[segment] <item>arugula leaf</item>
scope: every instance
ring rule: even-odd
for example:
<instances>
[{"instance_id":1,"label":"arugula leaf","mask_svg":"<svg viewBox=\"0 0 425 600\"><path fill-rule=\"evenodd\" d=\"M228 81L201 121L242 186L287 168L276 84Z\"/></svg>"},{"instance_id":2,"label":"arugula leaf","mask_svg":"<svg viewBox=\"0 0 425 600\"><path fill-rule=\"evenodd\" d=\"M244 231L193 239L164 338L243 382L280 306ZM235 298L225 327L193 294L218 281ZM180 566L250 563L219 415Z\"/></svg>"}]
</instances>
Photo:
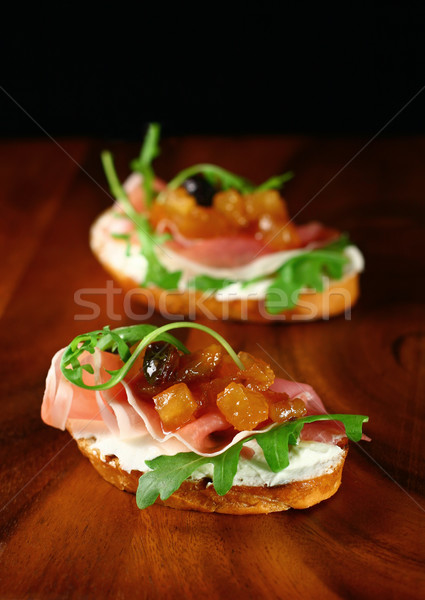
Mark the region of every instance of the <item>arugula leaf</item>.
<instances>
[{"instance_id":1,"label":"arugula leaf","mask_svg":"<svg viewBox=\"0 0 425 600\"><path fill-rule=\"evenodd\" d=\"M254 191L255 187L253 183L242 177L234 174L216 165L203 163L191 166L181 171L168 183L167 187L170 189L175 189L182 185L185 180L199 173L203 174L208 181L214 185L220 184L221 189L225 190L231 188L235 189L242 193L246 193Z\"/></svg>"},{"instance_id":2,"label":"arugula leaf","mask_svg":"<svg viewBox=\"0 0 425 600\"><path fill-rule=\"evenodd\" d=\"M273 280L267 288L265 304L266 310L271 314L278 314L283 310L292 308L296 303L301 289L307 287L320 291L324 289L323 275L327 275L336 280L342 278L344 266L349 259L342 252L350 243L347 235L342 235L338 240L320 249L314 250L294 257L282 265L275 275ZM198 275L190 280L189 287L198 290L215 292L236 282L235 280L224 278L216 278L206 275ZM241 283L242 288L271 277L272 276L259 276Z\"/></svg>"},{"instance_id":3,"label":"arugula leaf","mask_svg":"<svg viewBox=\"0 0 425 600\"><path fill-rule=\"evenodd\" d=\"M163 289L172 290L177 288L182 272L180 271L171 272L166 269L159 260L155 251L155 245L161 244L167 236L156 234L152 229L149 222L146 217L141 217L144 223L142 228L137 230L141 245L141 254L146 258L147 264L147 270L144 282L145 285L155 285Z\"/></svg>"},{"instance_id":4,"label":"arugula leaf","mask_svg":"<svg viewBox=\"0 0 425 600\"><path fill-rule=\"evenodd\" d=\"M160 154L159 142L160 134L160 125L157 123L150 123L139 157L131 162L131 168L142 175L143 179L142 183L145 194L145 200L147 207L151 206L154 196L154 191L153 186L155 175L152 165L153 160Z\"/></svg>"},{"instance_id":5,"label":"arugula leaf","mask_svg":"<svg viewBox=\"0 0 425 600\"><path fill-rule=\"evenodd\" d=\"M257 187L247 179L230 172L216 165L210 164L198 164L187 168L176 175L168 184L168 189L175 189L183 184L185 180L197 174L201 173L211 185L220 187L220 189L225 190L232 188L243 194L250 193L256 191L263 191L280 188L294 176L292 172L288 172L278 176L273 176Z\"/></svg>"},{"instance_id":6,"label":"arugula leaf","mask_svg":"<svg viewBox=\"0 0 425 600\"><path fill-rule=\"evenodd\" d=\"M142 509L147 507L154 503L158 496L163 500L171 496L191 474L205 464L213 464L213 484L216 491L219 495L224 495L229 491L233 484L242 447L248 440L256 439L263 451L267 463L273 472L278 472L286 468L289 464L289 446L297 444L298 439L305 424L322 420L339 421L344 425L347 437L354 441L360 441L362 434L362 424L368 421L369 417L362 415L354 415L336 414L332 415L323 414L309 416L277 426L266 432L254 433L217 456L205 457L192 452L184 452L171 456L160 456L145 463L151 469L140 477L136 498L138 507Z\"/></svg>"},{"instance_id":7,"label":"arugula leaf","mask_svg":"<svg viewBox=\"0 0 425 600\"><path fill-rule=\"evenodd\" d=\"M128 241L130 238L130 234L126 233L115 233L113 232L109 234L115 239L119 239Z\"/></svg>"},{"instance_id":8,"label":"arugula leaf","mask_svg":"<svg viewBox=\"0 0 425 600\"><path fill-rule=\"evenodd\" d=\"M291 180L294 176L293 172L290 171L278 176L274 176L270 178L257 187L255 191L259 192L268 190L273 189L278 189L282 187L287 181Z\"/></svg>"},{"instance_id":9,"label":"arugula leaf","mask_svg":"<svg viewBox=\"0 0 425 600\"><path fill-rule=\"evenodd\" d=\"M115 340L116 336L119 336L129 348L141 340L147 335L157 330L156 326L148 324L140 324L124 327L115 328L112 332L107 325L104 329L105 333L97 343L97 348L103 351L109 351L114 352L118 349ZM157 337L157 341L163 341L171 344L184 353L188 355L189 351L186 347L180 340L168 333L163 333Z\"/></svg>"},{"instance_id":10,"label":"arugula leaf","mask_svg":"<svg viewBox=\"0 0 425 600\"><path fill-rule=\"evenodd\" d=\"M146 285L155 285L164 289L177 289L181 275L181 271L169 272L160 262L155 251L155 246L159 247L165 240L169 238L168 234L158 234L153 230L147 217L137 212L132 205L124 189L121 185L114 166L112 155L105 151L102 155L102 159L105 171L111 191L119 204L123 207L128 217L135 223L137 232L141 245L141 254L146 258L148 267L144 283ZM155 155L156 128L151 134L147 136L147 140L146 145L142 149L140 161L147 161ZM124 239L124 234L113 234L113 237Z\"/></svg>"},{"instance_id":11,"label":"arugula leaf","mask_svg":"<svg viewBox=\"0 0 425 600\"><path fill-rule=\"evenodd\" d=\"M354 442L360 441L362 437L362 425L369 420L368 416L361 415L341 414L333 414L331 415L324 414L320 415L311 415L302 418L303 423L309 423L324 420L329 420L341 422L344 426L347 437Z\"/></svg>"},{"instance_id":12,"label":"arugula leaf","mask_svg":"<svg viewBox=\"0 0 425 600\"><path fill-rule=\"evenodd\" d=\"M144 285L153 285L166 290L176 290L183 271L176 271L170 272L159 260L155 251L155 246L159 246L167 237L163 235L158 235L149 227L147 222L146 229L138 229L137 233L141 242L141 254L146 258L147 264L147 269L144 281Z\"/></svg>"},{"instance_id":13,"label":"arugula leaf","mask_svg":"<svg viewBox=\"0 0 425 600\"><path fill-rule=\"evenodd\" d=\"M325 248L311 251L294 257L285 263L277 272L275 280L271 283L266 292L266 299L265 303L266 309L270 314L278 314L283 310L293 308L296 304L301 290L306 287L319 291L323 291L323 276L327 275L332 278L337 280L342 278L345 264L350 260L342 252L342 248Z\"/></svg>"},{"instance_id":14,"label":"arugula leaf","mask_svg":"<svg viewBox=\"0 0 425 600\"><path fill-rule=\"evenodd\" d=\"M340 251L344 250L347 246L349 246L351 242L347 233L342 233L339 238L332 242L326 245L323 249L324 250Z\"/></svg>"},{"instance_id":15,"label":"arugula leaf","mask_svg":"<svg viewBox=\"0 0 425 600\"><path fill-rule=\"evenodd\" d=\"M245 289L251 285L264 280L270 278L270 276L266 275L267 276L261 275L245 281L241 281L241 288L244 289Z\"/></svg>"},{"instance_id":16,"label":"arugula leaf","mask_svg":"<svg viewBox=\"0 0 425 600\"><path fill-rule=\"evenodd\" d=\"M138 220L138 215L131 203L120 181L115 169L113 158L111 153L107 151L103 151L101 154L101 159L110 190L117 202L119 206L123 209L127 216L137 224Z\"/></svg>"},{"instance_id":17,"label":"arugula leaf","mask_svg":"<svg viewBox=\"0 0 425 600\"><path fill-rule=\"evenodd\" d=\"M158 263L149 262L145 283L155 285L165 290L174 290L178 289L178 285L181 275L181 271L170 272L158 262Z\"/></svg>"},{"instance_id":18,"label":"arugula leaf","mask_svg":"<svg viewBox=\"0 0 425 600\"><path fill-rule=\"evenodd\" d=\"M243 445L246 440L242 440L242 441L234 445L225 452L214 457L213 466L214 464L213 479L214 487L218 495L225 495L232 487L234 478L236 474L240 455Z\"/></svg>"},{"instance_id":19,"label":"arugula leaf","mask_svg":"<svg viewBox=\"0 0 425 600\"><path fill-rule=\"evenodd\" d=\"M199 275L191 279L189 283L189 287L196 290L205 291L217 291L235 282L229 279L216 278L206 275Z\"/></svg>"},{"instance_id":20,"label":"arugula leaf","mask_svg":"<svg viewBox=\"0 0 425 600\"><path fill-rule=\"evenodd\" d=\"M62 373L67 380L79 387L90 390L103 390L112 388L125 377L142 351L153 341L160 340L170 343L187 354L187 348L167 332L172 329L187 328L197 329L209 334L221 344L235 362L239 369L244 370L245 366L227 341L219 334L207 326L196 323L177 322L179 323L168 323L159 328L152 325L137 325L111 330L108 325L103 330L98 330L77 336L66 348L62 357L60 366ZM111 378L105 383L90 386L84 383L83 376L84 365L80 365L79 358L84 351L94 354L96 348L103 350L117 350L124 363L123 367L111 372ZM135 350L130 355L128 345L132 346L139 341Z\"/></svg>"},{"instance_id":21,"label":"arugula leaf","mask_svg":"<svg viewBox=\"0 0 425 600\"><path fill-rule=\"evenodd\" d=\"M240 454L243 444L245 440L233 446L226 452L214 457L204 457L192 452L184 452L171 456L160 456L146 462L147 466L153 470L144 473L140 479L136 495L136 502L140 509L146 508L155 502L158 496L163 500L171 496L192 473L206 464L210 463L214 464L213 479L215 489L219 495L225 495L233 485L233 480L236 473Z\"/></svg>"},{"instance_id":22,"label":"arugula leaf","mask_svg":"<svg viewBox=\"0 0 425 600\"><path fill-rule=\"evenodd\" d=\"M110 233L111 237L115 239L126 241L126 245L125 256L127 257L131 256L131 248L132 250L131 238L130 234L124 233L116 233L112 232L113 233Z\"/></svg>"},{"instance_id":23,"label":"arugula leaf","mask_svg":"<svg viewBox=\"0 0 425 600\"><path fill-rule=\"evenodd\" d=\"M269 431L267 435L259 435L255 438L263 451L266 460L270 468L274 472L278 472L286 468L289 464L289 445L295 445L297 441L304 424L300 419L289 423L284 426L274 428Z\"/></svg>"},{"instance_id":24,"label":"arugula leaf","mask_svg":"<svg viewBox=\"0 0 425 600\"><path fill-rule=\"evenodd\" d=\"M182 453L172 456L160 456L150 461L145 461L148 466L153 466L154 470L146 472L143 476L143 486L139 485L136 495L136 501L139 508L145 508L154 503L158 496L163 500L171 496L190 475L197 469L209 461L208 457L203 457L191 452L186 453Z\"/></svg>"}]
</instances>

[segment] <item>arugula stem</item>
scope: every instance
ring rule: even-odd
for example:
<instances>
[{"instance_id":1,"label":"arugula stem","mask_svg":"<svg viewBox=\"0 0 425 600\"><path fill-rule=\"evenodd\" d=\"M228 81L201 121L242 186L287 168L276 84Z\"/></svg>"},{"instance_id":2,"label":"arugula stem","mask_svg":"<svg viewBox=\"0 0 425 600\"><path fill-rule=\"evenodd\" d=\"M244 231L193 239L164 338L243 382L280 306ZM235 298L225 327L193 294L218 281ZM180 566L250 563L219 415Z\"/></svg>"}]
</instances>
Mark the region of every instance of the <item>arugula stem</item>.
<instances>
[{"instance_id":1,"label":"arugula stem","mask_svg":"<svg viewBox=\"0 0 425 600\"><path fill-rule=\"evenodd\" d=\"M136 222L138 221L138 215L134 209L117 175L113 160L112 154L108 151L103 151L101 154L101 158L106 177L112 194L116 200L119 206L121 206L129 218Z\"/></svg>"},{"instance_id":2,"label":"arugula stem","mask_svg":"<svg viewBox=\"0 0 425 600\"><path fill-rule=\"evenodd\" d=\"M155 175L152 165L152 161L158 156L160 152L159 148L160 126L158 123L151 123L146 134L139 157L131 163L131 167L142 175L143 179L142 183L145 195L145 204L149 207L151 206L154 196L154 191L153 186Z\"/></svg>"},{"instance_id":3,"label":"arugula stem","mask_svg":"<svg viewBox=\"0 0 425 600\"><path fill-rule=\"evenodd\" d=\"M146 336L140 343L135 352L139 352L153 341L157 336L170 330L182 328L191 328L203 331L215 338L225 349L234 361L240 370L245 370L245 367L243 363L231 346L222 336L210 328L206 326L196 323L169 323L157 329Z\"/></svg>"},{"instance_id":4,"label":"arugula stem","mask_svg":"<svg viewBox=\"0 0 425 600\"><path fill-rule=\"evenodd\" d=\"M176 189L188 178L196 174L201 173L213 174L214 175L225 180L227 185L234 187L240 191L253 191L255 187L253 184L246 179L232 173L218 166L212 164L204 163L191 166L177 174L166 186L170 189Z\"/></svg>"},{"instance_id":5,"label":"arugula stem","mask_svg":"<svg viewBox=\"0 0 425 600\"><path fill-rule=\"evenodd\" d=\"M160 136L160 127L159 123L151 123L148 128L142 148L139 156L139 160L141 164L146 165L150 164L154 158L156 158L159 154L159 149L158 145Z\"/></svg>"},{"instance_id":6,"label":"arugula stem","mask_svg":"<svg viewBox=\"0 0 425 600\"><path fill-rule=\"evenodd\" d=\"M84 383L81 376L78 380L74 375L75 373L74 369L81 368L74 353L78 350L79 344L88 341L92 341L91 352L96 347L103 347L102 341L96 338L102 334L110 336L115 332L102 330L78 336L71 342L64 354L61 361L61 370L66 379L82 388L95 391L110 389L120 382L127 374L144 348L160 336L173 329L188 328L198 329L207 333L217 340L225 349L237 365L239 369L245 370L245 366L228 342L219 334L210 328L206 326L196 323L169 323L150 332L143 337L134 351L125 362L122 368L116 371L110 372L111 376L107 382L90 386Z\"/></svg>"},{"instance_id":7,"label":"arugula stem","mask_svg":"<svg viewBox=\"0 0 425 600\"><path fill-rule=\"evenodd\" d=\"M257 187L255 191L258 192L273 189L277 189L283 186L283 185L294 177L294 173L291 171L290 171L278 176L274 176L267 180Z\"/></svg>"}]
</instances>

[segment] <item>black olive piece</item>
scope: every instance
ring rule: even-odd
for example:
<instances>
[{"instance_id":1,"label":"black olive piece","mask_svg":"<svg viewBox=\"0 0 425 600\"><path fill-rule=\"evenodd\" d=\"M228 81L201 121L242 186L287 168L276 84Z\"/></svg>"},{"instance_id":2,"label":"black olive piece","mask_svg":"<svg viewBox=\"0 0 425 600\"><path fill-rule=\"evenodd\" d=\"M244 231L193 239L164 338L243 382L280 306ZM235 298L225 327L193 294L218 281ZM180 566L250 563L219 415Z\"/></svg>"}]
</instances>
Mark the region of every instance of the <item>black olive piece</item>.
<instances>
[{"instance_id":1,"label":"black olive piece","mask_svg":"<svg viewBox=\"0 0 425 600\"><path fill-rule=\"evenodd\" d=\"M182 185L186 191L196 199L198 205L207 207L212 205L214 195L217 191L214 186L207 181L203 175L197 174L185 180Z\"/></svg>"},{"instance_id":2,"label":"black olive piece","mask_svg":"<svg viewBox=\"0 0 425 600\"><path fill-rule=\"evenodd\" d=\"M143 362L143 372L148 383L152 385L158 385L166 382L172 380L174 373L178 369L180 355L175 347L168 343L159 341L149 344L146 349Z\"/></svg>"}]
</instances>

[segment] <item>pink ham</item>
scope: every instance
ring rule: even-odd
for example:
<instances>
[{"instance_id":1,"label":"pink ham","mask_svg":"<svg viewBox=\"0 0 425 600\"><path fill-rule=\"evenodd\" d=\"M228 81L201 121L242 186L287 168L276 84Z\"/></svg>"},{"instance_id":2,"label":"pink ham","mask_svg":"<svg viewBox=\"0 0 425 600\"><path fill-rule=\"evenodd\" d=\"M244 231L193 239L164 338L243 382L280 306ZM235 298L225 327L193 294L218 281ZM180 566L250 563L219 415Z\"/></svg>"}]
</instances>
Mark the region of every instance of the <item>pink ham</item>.
<instances>
[{"instance_id":1,"label":"pink ham","mask_svg":"<svg viewBox=\"0 0 425 600\"><path fill-rule=\"evenodd\" d=\"M329 242L339 237L341 233L334 229L326 227L319 222L314 221L303 225L298 225L296 229L300 239L302 247L305 247L314 244L320 245L325 242Z\"/></svg>"},{"instance_id":2,"label":"pink ham","mask_svg":"<svg viewBox=\"0 0 425 600\"><path fill-rule=\"evenodd\" d=\"M214 445L209 436L213 433L230 427L220 412L208 414L185 426L175 433L165 434L162 429L159 417L151 402L137 396L125 381L106 391L93 391L78 387L67 381L60 370L60 362L65 349L61 349L53 358L47 377L41 412L42 420L49 425L64 430L67 425L77 437L88 437L97 433L110 433L115 436L125 439L149 433L156 441L163 442L175 437L175 452L191 450L200 452L210 450ZM80 358L81 364L91 364L98 376L84 373L84 380L87 385L92 385L98 380L101 384L110 377L105 370L114 370L123 365L118 356L107 352L96 351L94 355L85 352Z\"/></svg>"},{"instance_id":3,"label":"pink ham","mask_svg":"<svg viewBox=\"0 0 425 600\"><path fill-rule=\"evenodd\" d=\"M85 428L87 435L92 432L109 431L113 434L125 437L132 437L146 431L144 423L132 409L129 405L124 387L120 384L109 390L95 392L74 385L67 381L61 372L60 364L64 348L53 357L46 381L46 386L41 411L42 420L47 424L63 430L68 424L74 432L78 423L78 430L82 436ZM96 351L95 354L83 353L80 358L80 364L90 364L97 373L99 383L103 383L110 377L106 370L113 370L122 366L122 362L118 356L107 352ZM84 382L88 385L95 385L95 376L84 371Z\"/></svg>"},{"instance_id":4,"label":"pink ham","mask_svg":"<svg viewBox=\"0 0 425 600\"><path fill-rule=\"evenodd\" d=\"M54 357L48 374L41 412L43 421L47 424L62 429L68 426L76 437L88 437L97 433L107 433L123 439L128 439L142 435L149 435L158 442L172 444L173 453L181 451L193 451L205 456L214 456L247 437L251 436L253 431L242 431L234 435L234 431L219 411L208 413L172 433L164 433L159 417L150 400L137 394L137 390L124 381L109 390L95 392L74 386L65 379L60 370L61 350ZM292 398L297 397L303 399L307 406L308 414L326 414L326 410L317 394L309 385L281 379L276 379L271 389L277 392L284 392ZM96 351L94 355L86 353L82 355L81 361L93 365L96 375L84 374L85 383L92 385L96 382L104 382L110 377L105 371L119 368L123 364L118 356L105 352ZM302 439L336 443L346 436L343 426L330 420L317 423L307 424L302 431ZM260 431L266 431L275 425L270 424Z\"/></svg>"},{"instance_id":5,"label":"pink ham","mask_svg":"<svg viewBox=\"0 0 425 600\"><path fill-rule=\"evenodd\" d=\"M277 392L282 392L288 394L290 398L298 397L305 402L307 409L307 415L328 414L320 398L311 386L307 384L281 379L276 379L271 389ZM301 432L300 439L307 441L314 441L332 444L336 444L346 438L345 428L341 422L329 420L330 421L321 421L305 424ZM366 435L363 439L369 439Z\"/></svg>"},{"instance_id":6,"label":"pink ham","mask_svg":"<svg viewBox=\"0 0 425 600\"><path fill-rule=\"evenodd\" d=\"M248 264L260 256L271 253L271 249L258 240L253 237L240 235L231 237L219 237L192 241L194 242L189 245L184 245L174 241L166 243L168 247L177 252L182 256L197 263L216 268L232 268L242 266Z\"/></svg>"},{"instance_id":7,"label":"pink ham","mask_svg":"<svg viewBox=\"0 0 425 600\"><path fill-rule=\"evenodd\" d=\"M229 424L220 411L205 414L196 420L183 427L179 432L179 436L185 443L190 445L194 448L197 448L203 452L208 453L220 449L223 445L213 439L213 434L229 429Z\"/></svg>"},{"instance_id":8,"label":"pink ham","mask_svg":"<svg viewBox=\"0 0 425 600\"><path fill-rule=\"evenodd\" d=\"M273 391L281 393L285 393L291 398L300 398L305 402L307 409L307 415L318 414L326 414L326 410L320 398L310 385L280 378L276 378L270 389Z\"/></svg>"},{"instance_id":9,"label":"pink ham","mask_svg":"<svg viewBox=\"0 0 425 600\"><path fill-rule=\"evenodd\" d=\"M162 224L161 231L168 230L172 232L173 240L167 243L167 246L187 259L209 267L220 268L232 268L246 265L262 255L274 253L270 246L252 236L244 235L238 235L230 237L217 237L205 239L189 239L182 237L168 220ZM339 232L333 229L327 228L316 222L296 227L301 241L301 248L315 248L331 241L339 236Z\"/></svg>"},{"instance_id":10,"label":"pink ham","mask_svg":"<svg viewBox=\"0 0 425 600\"><path fill-rule=\"evenodd\" d=\"M65 349L62 349L54 355L46 380L46 386L42 404L41 415L44 422L49 425L64 430L68 418L85 419L94 418L98 410L96 398L93 392L74 386L63 377L60 368L60 362ZM81 356L81 363L92 364L92 355L88 354L85 356ZM86 373L85 378L88 384L87 380L93 377Z\"/></svg>"},{"instance_id":11,"label":"pink ham","mask_svg":"<svg viewBox=\"0 0 425 600\"><path fill-rule=\"evenodd\" d=\"M146 211L145 196L144 190L142 186L142 176L137 173L133 173L127 180L124 186L131 203L136 210L141 213ZM166 182L156 177L153 184L154 191L159 192L166 188Z\"/></svg>"},{"instance_id":12,"label":"pink ham","mask_svg":"<svg viewBox=\"0 0 425 600\"><path fill-rule=\"evenodd\" d=\"M136 391L124 381L124 386L127 393L128 402L143 421L149 434L157 441L162 443L171 440L178 441L181 445L180 451L185 451L189 450L202 454L207 455L221 452L225 446L214 441L213 434L230 428L229 424L221 413L217 411L205 414L184 426L175 432L169 433L164 433L158 414L151 402L142 397L138 397ZM232 445L235 440L230 440L228 446Z\"/></svg>"},{"instance_id":13,"label":"pink ham","mask_svg":"<svg viewBox=\"0 0 425 600\"><path fill-rule=\"evenodd\" d=\"M306 441L313 441L331 444L336 444L347 438L343 424L337 421L330 421L320 421L313 423L307 423L304 427L300 435L300 439Z\"/></svg>"}]
</instances>

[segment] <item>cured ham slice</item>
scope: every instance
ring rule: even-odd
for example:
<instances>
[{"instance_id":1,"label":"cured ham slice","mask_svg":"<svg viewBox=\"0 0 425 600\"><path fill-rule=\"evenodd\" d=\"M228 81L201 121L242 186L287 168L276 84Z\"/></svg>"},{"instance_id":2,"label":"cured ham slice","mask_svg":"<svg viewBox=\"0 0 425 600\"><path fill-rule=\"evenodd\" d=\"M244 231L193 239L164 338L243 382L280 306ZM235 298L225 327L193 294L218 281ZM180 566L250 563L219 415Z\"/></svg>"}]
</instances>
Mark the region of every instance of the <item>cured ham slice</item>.
<instances>
[{"instance_id":1,"label":"cured ham slice","mask_svg":"<svg viewBox=\"0 0 425 600\"><path fill-rule=\"evenodd\" d=\"M283 392L287 394L292 398L298 397L305 402L307 409L307 415L328 414L320 398L313 388L307 384L281 379L276 379L271 389L278 392ZM346 438L345 429L341 422L329 420L330 421L321 421L305 424L299 438L305 441L313 441L332 444L336 444Z\"/></svg>"},{"instance_id":2,"label":"cured ham slice","mask_svg":"<svg viewBox=\"0 0 425 600\"><path fill-rule=\"evenodd\" d=\"M253 236L243 235L237 235L230 237L217 237L191 240L183 237L173 230L172 225L164 225L164 230L171 230L173 234L173 241L167 242L166 247L172 250L188 260L213 268L235 268L247 265L259 257L274 253L271 247L263 241L257 239ZM339 232L333 229L327 228L316 222L296 227L301 241L301 249L312 249L339 237Z\"/></svg>"},{"instance_id":3,"label":"cured ham slice","mask_svg":"<svg viewBox=\"0 0 425 600\"><path fill-rule=\"evenodd\" d=\"M291 398L300 398L305 402L307 409L307 415L320 414L326 414L326 410L320 398L311 386L307 384L301 383L291 380L287 380L280 378L276 378L270 389L273 391L281 393L285 393Z\"/></svg>"},{"instance_id":4,"label":"cured ham slice","mask_svg":"<svg viewBox=\"0 0 425 600\"><path fill-rule=\"evenodd\" d=\"M296 228L302 247L305 247L312 244L319 245L324 242L329 242L340 237L340 232L332 228L326 227L319 222L314 221L303 225L298 225Z\"/></svg>"},{"instance_id":5,"label":"cured ham slice","mask_svg":"<svg viewBox=\"0 0 425 600\"><path fill-rule=\"evenodd\" d=\"M46 386L41 409L41 417L45 423L54 427L64 430L68 419L87 419L95 418L98 411L97 401L94 393L79 387L75 386L65 379L61 372L60 365L61 359L65 349L62 349L54 355L46 380ZM93 364L92 355L81 356L81 364ZM87 380L94 379L91 375L87 373ZM90 380L86 382L90 385Z\"/></svg>"},{"instance_id":6,"label":"cured ham slice","mask_svg":"<svg viewBox=\"0 0 425 600\"><path fill-rule=\"evenodd\" d=\"M146 211L145 194L142 185L143 180L141 174L134 172L129 176L124 185L124 188L128 195L130 202L137 211L141 213ZM159 192L166 187L166 182L159 178L155 178L153 187L155 191Z\"/></svg>"},{"instance_id":7,"label":"cured ham slice","mask_svg":"<svg viewBox=\"0 0 425 600\"><path fill-rule=\"evenodd\" d=\"M43 421L47 424L60 429L69 428L75 437L87 437L105 432L124 440L147 435L156 441L164 444L164 449L171 444L174 453L180 451L192 451L204 456L216 456L238 442L252 435L252 431L235 432L218 409L207 413L174 432L164 432L159 417L150 398L137 393L137 389L124 380L112 388L104 391L87 390L74 385L67 381L60 370L60 363L64 350L55 353L47 378L41 413ZM291 398L301 398L307 406L307 414L326 414L326 410L317 393L307 384L276 378L271 388L273 391L286 393ZM120 358L113 354L96 350L94 354L84 353L80 359L82 364L89 364L93 366L95 375L84 372L85 383L89 385L105 382L110 376L106 371L119 368L122 364ZM346 436L342 424L331 421L322 421L304 425L300 439L336 444ZM267 431L275 425L270 424L257 431Z\"/></svg>"},{"instance_id":8,"label":"cured ham slice","mask_svg":"<svg viewBox=\"0 0 425 600\"><path fill-rule=\"evenodd\" d=\"M63 376L60 367L61 359L65 349L61 349L53 358L46 380L46 386L42 404L41 413L42 420L47 424L64 430L69 423L74 432L79 431L81 435L89 435L96 432L108 431L115 435L128 438L136 436L147 431L144 423L128 403L127 395L122 384L118 384L109 390L101 391L94 391L85 389L72 384ZM122 362L118 356L111 353L96 350L94 354L83 353L80 358L80 364L89 364L95 369L96 375L84 372L84 382L88 385L105 382L110 376L106 371L116 369L122 366Z\"/></svg>"},{"instance_id":9,"label":"cured ham slice","mask_svg":"<svg viewBox=\"0 0 425 600\"><path fill-rule=\"evenodd\" d=\"M258 240L253 237L240 235L232 237L218 237L194 241L190 246L185 246L175 242L168 242L167 246L182 256L197 263L216 268L232 268L242 266L248 264L258 257L271 253L271 249Z\"/></svg>"}]
</instances>

